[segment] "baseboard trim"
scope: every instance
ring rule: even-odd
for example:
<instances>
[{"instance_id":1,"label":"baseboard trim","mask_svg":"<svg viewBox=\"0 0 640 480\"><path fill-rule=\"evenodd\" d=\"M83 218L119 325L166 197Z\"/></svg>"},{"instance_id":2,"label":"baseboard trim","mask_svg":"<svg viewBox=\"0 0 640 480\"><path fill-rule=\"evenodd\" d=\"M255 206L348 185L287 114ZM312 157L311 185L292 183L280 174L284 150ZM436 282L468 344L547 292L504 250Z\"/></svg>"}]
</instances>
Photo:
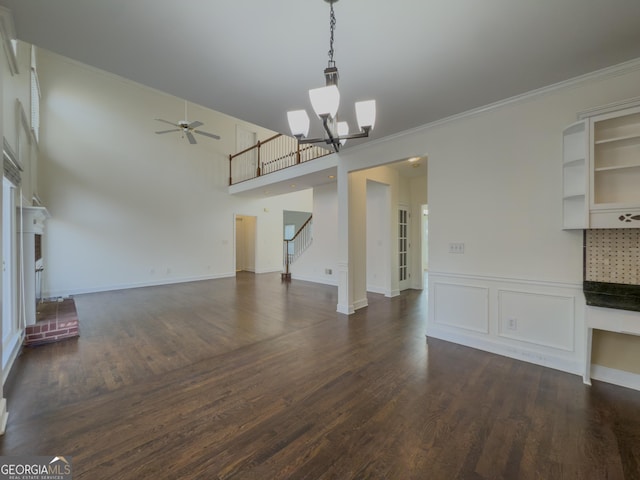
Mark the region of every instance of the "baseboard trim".
<instances>
[{"instance_id":1,"label":"baseboard trim","mask_svg":"<svg viewBox=\"0 0 640 480\"><path fill-rule=\"evenodd\" d=\"M510 344L505 344L494 340L490 338L479 338L472 336L449 332L433 327L433 325L427 325L427 340L431 337L503 356L581 376L583 375L583 367L578 361L538 350L524 348Z\"/></svg>"},{"instance_id":2,"label":"baseboard trim","mask_svg":"<svg viewBox=\"0 0 640 480\"><path fill-rule=\"evenodd\" d=\"M383 287L373 286L367 286L366 290L367 290L368 293L373 293L387 295L388 294L388 290Z\"/></svg>"},{"instance_id":3,"label":"baseboard trim","mask_svg":"<svg viewBox=\"0 0 640 480\"><path fill-rule=\"evenodd\" d=\"M340 313L346 315L351 315L355 313L355 309L354 309L353 305L344 305L338 304L336 309L337 313Z\"/></svg>"},{"instance_id":4,"label":"baseboard trim","mask_svg":"<svg viewBox=\"0 0 640 480\"><path fill-rule=\"evenodd\" d=\"M77 295L89 293L96 293L146 287L167 285L224 278L235 277L236 271L219 274L186 277L178 278L169 278L155 281L139 282L125 284L98 286L79 289L57 290L46 292L45 298L57 298L61 297L65 298L73 295Z\"/></svg>"},{"instance_id":5,"label":"baseboard trim","mask_svg":"<svg viewBox=\"0 0 640 480\"><path fill-rule=\"evenodd\" d=\"M23 328L20 332L16 333L14 338L12 340L10 346L11 350L7 359L6 364L2 372L2 385L4 385L19 354L22 348L22 344L24 339L25 330Z\"/></svg>"},{"instance_id":6,"label":"baseboard trim","mask_svg":"<svg viewBox=\"0 0 640 480\"><path fill-rule=\"evenodd\" d=\"M4 435L5 432L8 419L8 412L6 407L7 403L5 398L0 399L0 435Z\"/></svg>"},{"instance_id":7,"label":"baseboard trim","mask_svg":"<svg viewBox=\"0 0 640 480\"><path fill-rule=\"evenodd\" d=\"M640 375L634 373L607 367L601 365L593 364L591 367L591 378L600 381L640 391Z\"/></svg>"},{"instance_id":8,"label":"baseboard trim","mask_svg":"<svg viewBox=\"0 0 640 480\"><path fill-rule=\"evenodd\" d=\"M368 300L365 296L365 298L358 300L354 302L354 309L357 310L368 306Z\"/></svg>"},{"instance_id":9,"label":"baseboard trim","mask_svg":"<svg viewBox=\"0 0 640 480\"><path fill-rule=\"evenodd\" d=\"M292 273L292 279L295 280L306 281L320 284L333 286L337 287L338 285L336 279L330 278L321 277L304 275L297 275L294 273Z\"/></svg>"}]
</instances>

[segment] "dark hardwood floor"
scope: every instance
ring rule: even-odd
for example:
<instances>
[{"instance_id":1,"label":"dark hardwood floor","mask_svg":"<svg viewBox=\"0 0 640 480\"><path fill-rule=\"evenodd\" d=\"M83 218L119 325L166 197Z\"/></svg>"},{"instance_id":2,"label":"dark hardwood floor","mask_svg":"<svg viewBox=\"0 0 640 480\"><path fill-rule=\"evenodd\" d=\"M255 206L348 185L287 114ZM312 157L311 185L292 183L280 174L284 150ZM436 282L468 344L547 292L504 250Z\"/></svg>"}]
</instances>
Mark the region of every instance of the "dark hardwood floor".
<instances>
[{"instance_id":1,"label":"dark hardwood floor","mask_svg":"<svg viewBox=\"0 0 640 480\"><path fill-rule=\"evenodd\" d=\"M454 479L640 479L640 392L597 382L589 389L579 377L436 340L425 341L426 292L408 291L393 299L370 294L368 307L349 317L336 313L336 288L297 281L283 285L277 275L240 274L235 278L76 296L81 328L81 338L23 351L5 387L10 415L6 433L0 440L0 454L72 455L75 479Z\"/></svg>"}]
</instances>

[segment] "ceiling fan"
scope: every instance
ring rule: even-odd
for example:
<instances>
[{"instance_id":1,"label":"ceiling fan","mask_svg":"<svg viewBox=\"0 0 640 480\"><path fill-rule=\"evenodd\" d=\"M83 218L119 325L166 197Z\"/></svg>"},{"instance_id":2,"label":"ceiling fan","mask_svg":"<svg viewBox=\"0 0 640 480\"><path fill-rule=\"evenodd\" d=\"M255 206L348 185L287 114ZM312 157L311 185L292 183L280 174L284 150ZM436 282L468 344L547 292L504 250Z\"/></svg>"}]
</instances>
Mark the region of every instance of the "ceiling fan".
<instances>
[{"instance_id":1,"label":"ceiling fan","mask_svg":"<svg viewBox=\"0 0 640 480\"><path fill-rule=\"evenodd\" d=\"M203 125L203 122L197 121L189 122L187 119L187 103L185 100L185 119L175 123L162 119L158 118L155 120L172 125L177 128L154 132L157 134L161 134L173 132L182 132L183 136L186 136L190 144L196 144L197 142L193 134L194 133L219 140L221 137L215 134L195 129Z\"/></svg>"}]
</instances>

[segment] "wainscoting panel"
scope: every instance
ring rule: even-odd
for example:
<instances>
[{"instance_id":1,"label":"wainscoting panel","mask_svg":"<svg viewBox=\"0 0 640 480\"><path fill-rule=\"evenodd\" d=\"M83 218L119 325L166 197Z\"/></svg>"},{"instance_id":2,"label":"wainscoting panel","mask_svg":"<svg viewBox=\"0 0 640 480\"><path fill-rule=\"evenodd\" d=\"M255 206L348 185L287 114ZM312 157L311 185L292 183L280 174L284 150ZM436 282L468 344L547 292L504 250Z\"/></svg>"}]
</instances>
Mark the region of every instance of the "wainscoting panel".
<instances>
[{"instance_id":1,"label":"wainscoting panel","mask_svg":"<svg viewBox=\"0 0 640 480\"><path fill-rule=\"evenodd\" d=\"M429 306L426 330L427 338L432 337L580 375L585 371L586 332L585 327L585 301L581 284L575 284L430 271L428 280L429 294Z\"/></svg>"},{"instance_id":2,"label":"wainscoting panel","mask_svg":"<svg viewBox=\"0 0 640 480\"><path fill-rule=\"evenodd\" d=\"M574 351L574 330L574 297L507 290L498 290L499 317L499 336L516 340L568 351Z\"/></svg>"},{"instance_id":3,"label":"wainscoting panel","mask_svg":"<svg viewBox=\"0 0 640 480\"><path fill-rule=\"evenodd\" d=\"M435 320L438 324L486 334L489 333L489 314L488 310L489 294L489 288L449 283L437 282L433 285L435 294L434 301Z\"/></svg>"}]
</instances>

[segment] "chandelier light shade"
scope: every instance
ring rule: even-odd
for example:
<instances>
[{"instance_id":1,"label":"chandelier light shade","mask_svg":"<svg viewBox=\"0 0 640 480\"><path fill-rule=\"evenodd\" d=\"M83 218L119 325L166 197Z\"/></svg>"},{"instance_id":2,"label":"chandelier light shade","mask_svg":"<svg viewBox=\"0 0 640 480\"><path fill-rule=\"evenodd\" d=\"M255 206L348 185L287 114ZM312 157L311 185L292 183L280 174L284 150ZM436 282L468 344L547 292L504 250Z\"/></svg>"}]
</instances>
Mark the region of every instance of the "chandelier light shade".
<instances>
[{"instance_id":1,"label":"chandelier light shade","mask_svg":"<svg viewBox=\"0 0 640 480\"><path fill-rule=\"evenodd\" d=\"M370 130L374 128L376 116L376 104L375 100L370 100L366 101L362 101L355 104L358 125L361 130Z\"/></svg>"},{"instance_id":2,"label":"chandelier light shade","mask_svg":"<svg viewBox=\"0 0 640 480\"><path fill-rule=\"evenodd\" d=\"M340 101L340 93L338 89L338 70L333 59L334 49L334 33L336 21L334 10L334 4L339 0L323 0L330 4L330 46L328 67L324 70L325 86L309 90L309 98L315 112L322 121L326 136L322 138L306 138L309 130L309 118L305 110L296 110L287 112L289 124L292 134L302 143L317 143L322 142L332 145L337 153L340 146L345 144L346 140L351 139L368 137L375 124L376 112L376 104L374 99L361 102L355 104L357 120L360 132L353 134L349 134L349 128L347 122L340 122L337 118L337 113Z\"/></svg>"},{"instance_id":3,"label":"chandelier light shade","mask_svg":"<svg viewBox=\"0 0 640 480\"><path fill-rule=\"evenodd\" d=\"M308 115L305 110L288 111L287 113L289 126L293 135L296 137L305 137L308 135L310 124L310 120Z\"/></svg>"},{"instance_id":4,"label":"chandelier light shade","mask_svg":"<svg viewBox=\"0 0 640 480\"><path fill-rule=\"evenodd\" d=\"M316 114L321 118L325 115L327 115L332 118L335 118L339 106L340 98L340 94L337 85L328 85L328 86L312 89L309 90L309 97L313 108Z\"/></svg>"}]
</instances>

